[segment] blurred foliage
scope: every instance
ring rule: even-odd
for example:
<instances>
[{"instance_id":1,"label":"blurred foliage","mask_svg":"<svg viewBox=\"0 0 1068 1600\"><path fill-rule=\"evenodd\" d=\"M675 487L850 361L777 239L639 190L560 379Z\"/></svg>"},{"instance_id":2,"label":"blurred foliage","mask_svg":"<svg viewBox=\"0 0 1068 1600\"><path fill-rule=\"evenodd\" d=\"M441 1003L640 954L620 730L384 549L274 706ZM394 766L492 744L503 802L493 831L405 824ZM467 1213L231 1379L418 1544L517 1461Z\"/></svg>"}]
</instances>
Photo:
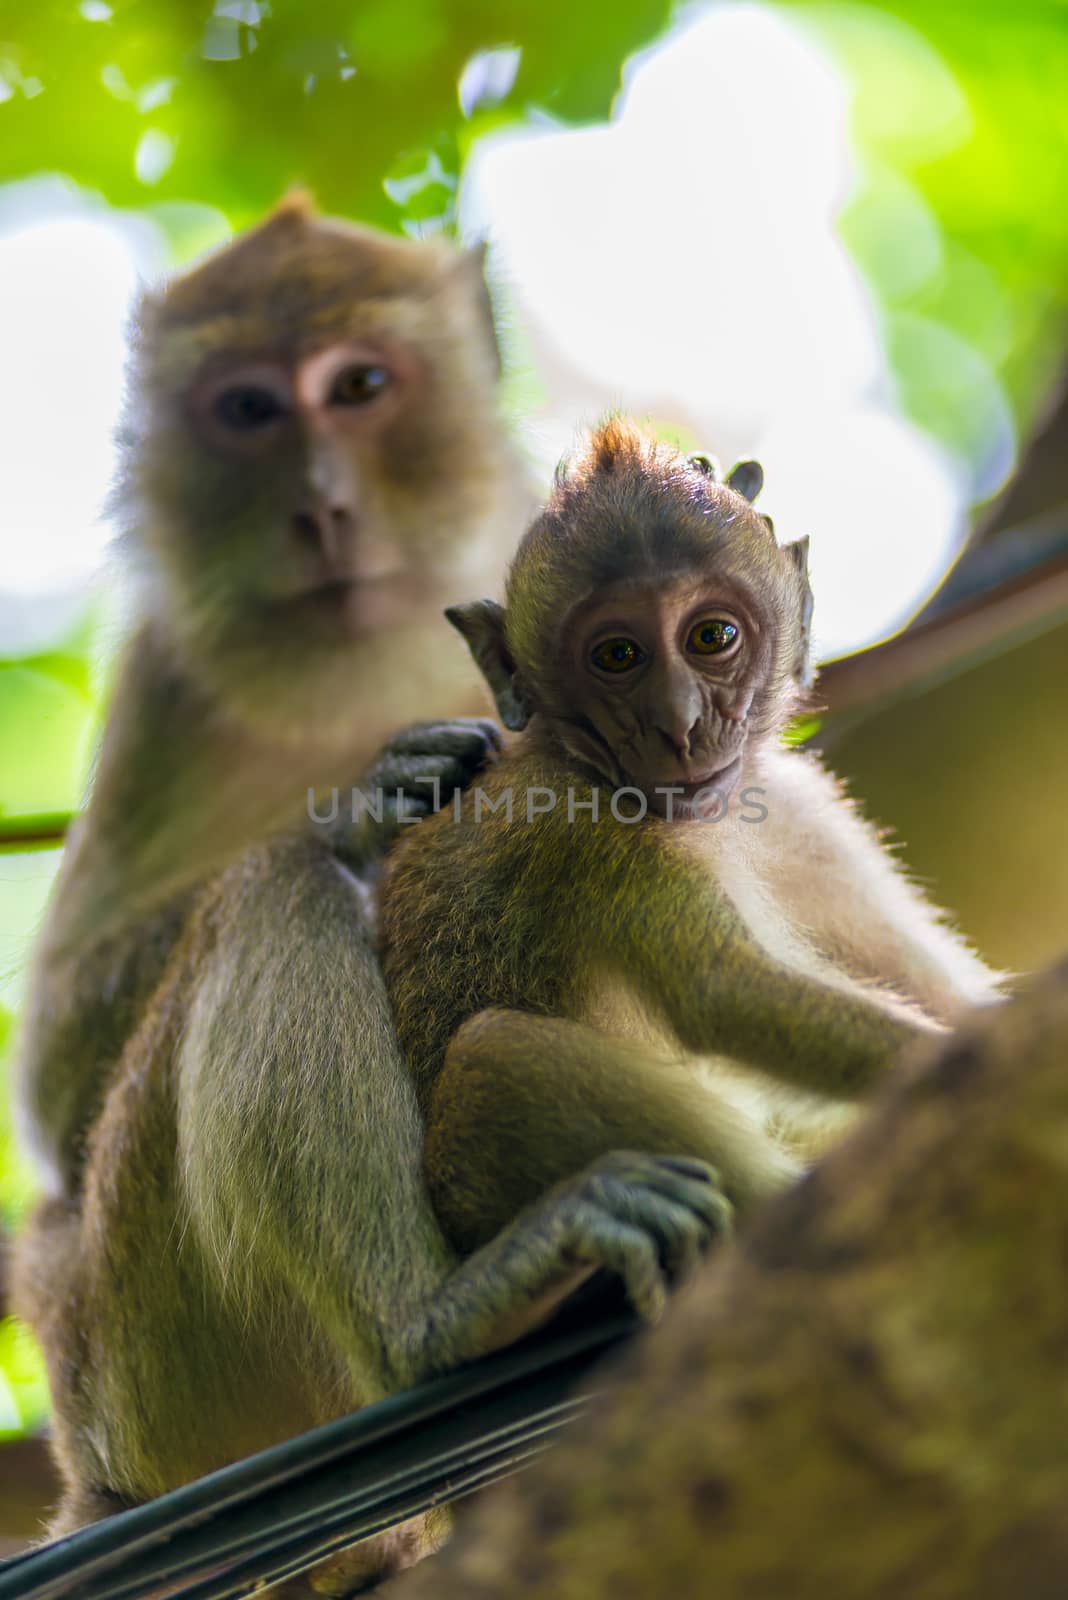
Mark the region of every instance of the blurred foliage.
<instances>
[{"instance_id":1,"label":"blurred foliage","mask_svg":"<svg viewBox=\"0 0 1068 1600\"><path fill-rule=\"evenodd\" d=\"M628 56L655 40L675 14L665 0L269 0L0 0L0 185L42 173L59 173L115 206L145 213L164 230L176 262L259 216L294 181L311 187L324 209L413 233L452 225L462 164L476 138L523 116L569 123L607 118ZM839 63L852 90L851 128L859 166L838 226L871 288L902 403L913 418L972 466L975 497L990 493L1009 463L1014 430L1030 425L1063 357L1068 248L1064 179L1068 141L1068 37L1065 8L1032 0L987 0L980 6L918 0L866 6L779 0L779 9L818 38ZM102 697L87 627L46 654L0 664L0 836L13 843L47 831L78 804ZM0 855L0 1054L19 998L18 972L59 856L54 852ZM0 1431L16 1431L40 1417L45 1395L38 1361L25 1335L10 1320L0 1323ZM0 1213L9 1225L26 1203L29 1182L7 1132L0 1131Z\"/></svg>"},{"instance_id":2,"label":"blurred foliage","mask_svg":"<svg viewBox=\"0 0 1068 1600\"><path fill-rule=\"evenodd\" d=\"M97 647L102 606L89 603L76 627L65 632L48 652L4 660L0 641L0 841L7 847L31 846L64 827L67 819L81 804L89 771L96 732L103 710L113 662L101 660Z\"/></svg>"},{"instance_id":3,"label":"blurred foliage","mask_svg":"<svg viewBox=\"0 0 1068 1600\"><path fill-rule=\"evenodd\" d=\"M83 656L58 652L17 661L0 661L0 770L4 775L0 801L0 830L10 817L20 819L36 815L69 812L77 807L81 794L87 742L93 709L88 680L88 663Z\"/></svg>"},{"instance_id":4,"label":"blurred foliage","mask_svg":"<svg viewBox=\"0 0 1068 1600\"><path fill-rule=\"evenodd\" d=\"M48 1411L48 1387L43 1361L30 1332L15 1317L0 1317L0 1440L22 1434L40 1425ZM17 1149L12 1128L5 1118L0 1128L0 1225L6 1233L13 1227L32 1198L32 1177L25 1159ZM9 1046L13 1031L13 1018L9 1009L0 1003L0 1060ZM0 927L10 928L9 918L0 915Z\"/></svg>"},{"instance_id":5,"label":"blurred foliage","mask_svg":"<svg viewBox=\"0 0 1068 1600\"><path fill-rule=\"evenodd\" d=\"M119 207L146 209L169 233L178 260L218 237L218 213L235 227L254 219L293 181L308 184L326 209L412 232L451 223L464 157L481 132L528 112L565 122L605 118L619 84L621 63L686 11L665 0L621 0L576 6L562 0L180 0L0 0L0 183L37 172L61 172ZM1068 22L1058 0L989 0L980 8L922 0L875 5L778 0L778 8L818 34L853 84L852 130L864 167L840 221L842 234L873 288L905 410L968 461L987 454L991 471L975 475L976 496L991 492L1008 461L1013 431L1006 393L1017 420L1030 418L1060 359L1060 340L1042 336L1053 313L1063 313L1068 269L1064 175L1068 144Z\"/></svg>"},{"instance_id":6,"label":"blurred foliage","mask_svg":"<svg viewBox=\"0 0 1068 1600\"><path fill-rule=\"evenodd\" d=\"M1064 201L1068 160L1068 10L1057 0L991 0L979 7L914 0L887 5L803 4L784 6L814 30L841 64L853 88L851 128L863 162L853 197L838 220L840 231L871 286L884 323L890 360L906 412L967 460L975 460L999 425L998 411L1007 396L1018 423L1028 425L1062 368L1068 284L1068 207ZM978 477L979 498L997 486Z\"/></svg>"},{"instance_id":7,"label":"blurred foliage","mask_svg":"<svg viewBox=\"0 0 1068 1600\"><path fill-rule=\"evenodd\" d=\"M47 1415L49 1402L46 1374L33 1338L26 1326L13 1317L0 1319L0 1440L20 1436L40 1425Z\"/></svg>"},{"instance_id":8,"label":"blurred foliage","mask_svg":"<svg viewBox=\"0 0 1068 1600\"><path fill-rule=\"evenodd\" d=\"M461 90L468 110L490 109L506 96L516 109L533 104L564 120L607 116L625 56L658 34L671 14L668 0L627 0L618 4L577 5L567 0L298 0L112 0L8 0L0 18L0 96L8 88L0 153L0 181L48 169L65 173L123 207L155 201L193 201L217 207L238 227L268 208L288 181L310 185L323 208L387 226L448 211L467 137ZM470 64L482 52L519 50L513 78L507 59Z\"/></svg>"}]
</instances>

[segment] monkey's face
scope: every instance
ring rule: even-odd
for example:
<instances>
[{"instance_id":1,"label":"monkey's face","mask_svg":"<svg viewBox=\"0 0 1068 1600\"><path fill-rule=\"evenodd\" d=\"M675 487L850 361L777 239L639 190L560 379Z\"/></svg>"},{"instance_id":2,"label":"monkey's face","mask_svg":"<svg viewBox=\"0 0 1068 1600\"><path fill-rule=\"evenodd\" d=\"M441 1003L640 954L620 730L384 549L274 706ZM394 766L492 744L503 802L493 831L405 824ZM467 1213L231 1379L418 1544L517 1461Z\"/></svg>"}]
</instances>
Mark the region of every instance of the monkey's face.
<instances>
[{"instance_id":1,"label":"monkey's face","mask_svg":"<svg viewBox=\"0 0 1068 1600\"><path fill-rule=\"evenodd\" d=\"M200 486L207 489L218 549L202 553L201 574L220 557L214 581L242 586L246 603L287 630L297 630L327 646L403 623L426 575L412 559L413 534L403 515L404 474L392 495L389 465L398 454L397 429L411 430L429 379L424 360L397 340L342 341L289 360L282 355L222 356L208 360L184 397L192 445L202 455Z\"/></svg>"},{"instance_id":2,"label":"monkey's face","mask_svg":"<svg viewBox=\"0 0 1068 1600\"><path fill-rule=\"evenodd\" d=\"M774 634L756 599L734 578L713 569L646 579L623 580L602 589L575 608L565 627L577 725L589 723L598 738L587 743L587 759L599 745L612 755L618 770L609 776L641 790L654 811L698 818L712 813L739 778L755 699L766 684L774 661Z\"/></svg>"},{"instance_id":3,"label":"monkey's face","mask_svg":"<svg viewBox=\"0 0 1068 1600\"><path fill-rule=\"evenodd\" d=\"M479 258L439 244L398 240L286 209L145 304L128 421L126 473L120 504L134 551L148 577L150 601L182 648L188 665L241 716L274 735L329 739L368 715L368 699L403 721L420 699L444 709L454 694L425 639L448 595L496 576L510 525L524 514L519 472L497 410L497 358Z\"/></svg>"},{"instance_id":4,"label":"monkey's face","mask_svg":"<svg viewBox=\"0 0 1068 1600\"><path fill-rule=\"evenodd\" d=\"M708 789L723 791L738 780L746 754L777 733L797 708L809 683L808 638L812 599L807 579L807 539L779 547L770 521L753 511L745 494L756 494L762 475L754 462L740 464L724 484L711 476L706 458L686 459L671 447L648 441L626 420L614 417L594 430L586 453L560 471L545 510L529 526L510 569L504 608L488 600L449 609L448 617L466 639L495 696L504 725L519 730L535 715L574 758L609 782L640 788L652 808L672 816L702 816L721 803Z\"/></svg>"}]
</instances>

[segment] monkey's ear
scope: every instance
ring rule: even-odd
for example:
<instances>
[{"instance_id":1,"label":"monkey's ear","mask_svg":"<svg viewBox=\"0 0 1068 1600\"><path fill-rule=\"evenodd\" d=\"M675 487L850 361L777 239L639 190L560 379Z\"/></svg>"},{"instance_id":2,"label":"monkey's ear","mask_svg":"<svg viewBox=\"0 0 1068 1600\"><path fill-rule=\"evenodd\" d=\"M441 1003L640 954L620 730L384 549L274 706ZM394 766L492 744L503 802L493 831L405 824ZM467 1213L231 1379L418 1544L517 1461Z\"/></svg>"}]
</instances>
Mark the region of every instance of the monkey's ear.
<instances>
[{"instance_id":1,"label":"monkey's ear","mask_svg":"<svg viewBox=\"0 0 1068 1600\"><path fill-rule=\"evenodd\" d=\"M729 487L751 503L757 498L763 486L764 476L760 463L754 460L746 460L735 465L727 477L726 482Z\"/></svg>"},{"instance_id":2,"label":"monkey's ear","mask_svg":"<svg viewBox=\"0 0 1068 1600\"><path fill-rule=\"evenodd\" d=\"M165 314L165 292L161 290L144 289L133 306L130 321L130 330L134 341L149 340Z\"/></svg>"},{"instance_id":3,"label":"monkey's ear","mask_svg":"<svg viewBox=\"0 0 1068 1600\"><path fill-rule=\"evenodd\" d=\"M486 261L488 250L488 241L482 240L462 253L459 267L472 285L477 312L483 324L492 349L495 366L495 375L499 378L504 371L493 303L486 272Z\"/></svg>"},{"instance_id":4,"label":"monkey's ear","mask_svg":"<svg viewBox=\"0 0 1068 1600\"><path fill-rule=\"evenodd\" d=\"M505 727L518 732L526 726L530 716L530 708L517 677L515 663L507 644L505 628L506 612L497 602L487 599L446 608L445 617L465 639L475 661L493 693L499 714Z\"/></svg>"},{"instance_id":5,"label":"monkey's ear","mask_svg":"<svg viewBox=\"0 0 1068 1600\"><path fill-rule=\"evenodd\" d=\"M268 220L282 220L306 222L315 218L318 213L314 198L310 191L302 185L296 184L290 186L269 214Z\"/></svg>"},{"instance_id":6,"label":"monkey's ear","mask_svg":"<svg viewBox=\"0 0 1068 1600\"><path fill-rule=\"evenodd\" d=\"M810 541L807 535L795 541L781 547L784 553L805 581L807 586L808 576L808 560ZM770 518L763 519L770 524Z\"/></svg>"},{"instance_id":7,"label":"monkey's ear","mask_svg":"<svg viewBox=\"0 0 1068 1600\"><path fill-rule=\"evenodd\" d=\"M803 688L811 688L815 680L815 673L811 657L811 623L813 611L813 596L808 577L809 538L806 536L781 548L801 577L801 635L798 652L793 668L794 675Z\"/></svg>"}]
</instances>

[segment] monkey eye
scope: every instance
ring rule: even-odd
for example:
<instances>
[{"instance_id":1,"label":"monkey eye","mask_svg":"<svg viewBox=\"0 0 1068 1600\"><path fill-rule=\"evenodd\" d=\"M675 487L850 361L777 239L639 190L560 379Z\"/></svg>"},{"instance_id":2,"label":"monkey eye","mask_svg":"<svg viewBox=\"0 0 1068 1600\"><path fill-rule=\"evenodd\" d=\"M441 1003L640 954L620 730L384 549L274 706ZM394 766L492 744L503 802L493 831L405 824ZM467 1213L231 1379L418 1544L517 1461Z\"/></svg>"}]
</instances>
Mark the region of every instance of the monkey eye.
<instances>
[{"instance_id":1,"label":"monkey eye","mask_svg":"<svg viewBox=\"0 0 1068 1600\"><path fill-rule=\"evenodd\" d=\"M224 389L215 399L214 408L216 415L225 426L236 431L249 432L265 427L283 415L284 407L280 399L270 388L254 384L241 384Z\"/></svg>"},{"instance_id":2,"label":"monkey eye","mask_svg":"<svg viewBox=\"0 0 1068 1600\"><path fill-rule=\"evenodd\" d=\"M373 364L355 364L345 368L337 374L331 385L327 403L348 407L363 406L376 399L391 383L391 374L384 366Z\"/></svg>"},{"instance_id":3,"label":"monkey eye","mask_svg":"<svg viewBox=\"0 0 1068 1600\"><path fill-rule=\"evenodd\" d=\"M636 642L627 638L621 637L607 639L596 646L591 652L591 660L596 667L603 671L616 674L628 672L646 660L646 654Z\"/></svg>"},{"instance_id":4,"label":"monkey eye","mask_svg":"<svg viewBox=\"0 0 1068 1600\"><path fill-rule=\"evenodd\" d=\"M686 643L687 649L697 654L710 655L723 653L731 649L740 636L740 630L737 625L723 618L713 618L701 621L694 625L687 637Z\"/></svg>"}]
</instances>

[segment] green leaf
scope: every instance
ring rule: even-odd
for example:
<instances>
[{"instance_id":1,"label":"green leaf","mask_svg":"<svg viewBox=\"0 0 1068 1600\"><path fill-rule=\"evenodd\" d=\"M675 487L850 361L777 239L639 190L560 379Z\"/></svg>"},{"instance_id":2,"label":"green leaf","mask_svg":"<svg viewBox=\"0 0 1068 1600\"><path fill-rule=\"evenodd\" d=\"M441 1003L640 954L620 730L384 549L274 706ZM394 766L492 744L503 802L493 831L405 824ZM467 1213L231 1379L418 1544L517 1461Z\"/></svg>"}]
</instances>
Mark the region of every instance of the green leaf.
<instances>
[{"instance_id":1,"label":"green leaf","mask_svg":"<svg viewBox=\"0 0 1068 1600\"><path fill-rule=\"evenodd\" d=\"M667 0L630 0L624 5L579 7L556 0L533 6L520 0L377 0L353 7L350 0L318 0L312 5L247 6L251 24L204 5L176 5L170 0L116 3L110 19L92 20L67 0L40 0L21 8L16 39L0 46L0 182L48 170L63 172L120 206L195 204L219 211L238 227L260 215L294 181L309 185L325 209L400 229L405 221L381 186L404 150L434 148L442 136L455 138L464 119L457 92L462 72L474 55L509 44L522 53L514 95L573 119L607 116L625 58L654 39L671 14Z\"/></svg>"},{"instance_id":2,"label":"green leaf","mask_svg":"<svg viewBox=\"0 0 1068 1600\"><path fill-rule=\"evenodd\" d=\"M49 1408L49 1395L46 1370L40 1350L27 1326L14 1317L6 1317L0 1323L0 1437L18 1436L38 1428L47 1416Z\"/></svg>"},{"instance_id":3,"label":"green leaf","mask_svg":"<svg viewBox=\"0 0 1068 1600\"><path fill-rule=\"evenodd\" d=\"M86 778L93 707L88 694L84 661L58 655L38 659L34 664L0 663L0 818L39 813L71 812L80 804Z\"/></svg>"}]
</instances>

